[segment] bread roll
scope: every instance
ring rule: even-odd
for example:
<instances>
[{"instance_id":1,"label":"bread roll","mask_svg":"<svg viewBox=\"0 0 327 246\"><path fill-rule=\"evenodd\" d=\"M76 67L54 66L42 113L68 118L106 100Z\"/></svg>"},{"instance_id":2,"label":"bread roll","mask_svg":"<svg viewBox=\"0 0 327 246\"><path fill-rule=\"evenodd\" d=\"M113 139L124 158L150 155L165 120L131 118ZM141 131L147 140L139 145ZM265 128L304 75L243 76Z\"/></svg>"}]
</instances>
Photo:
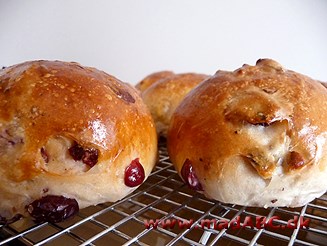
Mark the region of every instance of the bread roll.
<instances>
[{"instance_id":1,"label":"bread roll","mask_svg":"<svg viewBox=\"0 0 327 246\"><path fill-rule=\"evenodd\" d=\"M175 74L169 71L163 71L149 75L138 84L136 86L142 93L142 97L145 103L149 108L155 122L158 134L165 137L167 134L167 130L171 119L171 115L182 100L193 88L208 77L207 75L193 73Z\"/></svg>"},{"instance_id":2,"label":"bread roll","mask_svg":"<svg viewBox=\"0 0 327 246\"><path fill-rule=\"evenodd\" d=\"M154 167L157 154L157 137L152 117L135 89L104 72L77 64L57 61L33 61L23 63L0 70L0 219L3 223L16 214L31 215L37 220L43 221L58 222L76 213L80 208L105 202L114 202L130 193L144 181Z\"/></svg>"},{"instance_id":3,"label":"bread roll","mask_svg":"<svg viewBox=\"0 0 327 246\"><path fill-rule=\"evenodd\" d=\"M185 182L192 188L202 192L208 197L226 203L233 203L241 205L266 207L285 206L294 207L301 206L320 196L327 191L327 90L318 82L304 75L285 69L277 62L269 59L260 59L255 66L245 65L233 72L219 71L191 92L182 102L173 115L168 134L168 149L170 157L178 172Z\"/></svg>"}]
</instances>

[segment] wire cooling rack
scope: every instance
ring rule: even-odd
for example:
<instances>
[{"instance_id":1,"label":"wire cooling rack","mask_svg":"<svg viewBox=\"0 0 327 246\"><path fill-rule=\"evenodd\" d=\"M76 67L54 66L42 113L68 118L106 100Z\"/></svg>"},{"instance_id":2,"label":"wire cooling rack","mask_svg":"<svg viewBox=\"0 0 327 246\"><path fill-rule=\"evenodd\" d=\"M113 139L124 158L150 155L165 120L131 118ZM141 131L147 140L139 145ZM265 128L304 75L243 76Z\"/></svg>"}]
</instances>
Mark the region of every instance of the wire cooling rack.
<instances>
[{"instance_id":1,"label":"wire cooling rack","mask_svg":"<svg viewBox=\"0 0 327 246\"><path fill-rule=\"evenodd\" d=\"M159 151L159 162L147 181L137 190L127 197L115 203L106 203L81 210L77 216L67 221L55 224L48 223L36 224L30 219L22 219L8 226L0 226L0 245L128 245L327 245L327 194L301 208L292 209L284 208L273 208L265 209L261 208L245 207L229 204L224 204L207 199L203 196L189 189L180 179L168 158L166 148L162 145ZM241 225L247 215L255 221L256 216L264 216L268 219L277 216L274 225L285 227L290 219L299 216L310 220L309 226L301 228L299 223L292 224L296 229L259 228ZM241 227L237 229L233 228L216 228L210 223L202 227L201 222L207 219L211 221L233 220L240 215ZM176 224L172 228L162 226L161 221L167 221L167 219L178 221L194 221L188 228L181 228ZM151 221L160 221L157 228L145 225L144 221Z\"/></svg>"}]
</instances>

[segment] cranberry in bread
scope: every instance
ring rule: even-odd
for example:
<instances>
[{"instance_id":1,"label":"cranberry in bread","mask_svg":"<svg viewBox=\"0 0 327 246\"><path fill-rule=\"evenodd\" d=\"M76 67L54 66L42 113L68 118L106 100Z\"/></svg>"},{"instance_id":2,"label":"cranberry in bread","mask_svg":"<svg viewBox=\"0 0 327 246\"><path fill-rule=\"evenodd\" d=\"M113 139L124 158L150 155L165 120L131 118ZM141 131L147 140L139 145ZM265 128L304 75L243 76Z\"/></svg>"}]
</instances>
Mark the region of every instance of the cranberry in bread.
<instances>
[{"instance_id":1,"label":"cranberry in bread","mask_svg":"<svg viewBox=\"0 0 327 246\"><path fill-rule=\"evenodd\" d=\"M301 206L320 196L327 191L327 91L319 82L298 73L285 69L278 62L268 59L259 59L255 66L246 65L232 72L219 71L188 94L178 107L172 117L172 121L168 133L168 149L170 157L177 171L189 187L202 192L208 197L222 202L250 206L259 206L266 207L285 206L294 207Z\"/></svg>"},{"instance_id":2,"label":"cranberry in bread","mask_svg":"<svg viewBox=\"0 0 327 246\"><path fill-rule=\"evenodd\" d=\"M172 72L168 71L163 71L161 72L153 73L145 78L140 82L136 86L141 92L142 97L145 103L148 107L152 115L155 122L157 131L159 135L166 137L168 128L171 118L172 114L176 108L185 96L195 87L210 76L202 74L190 73L176 74Z\"/></svg>"},{"instance_id":3,"label":"cranberry in bread","mask_svg":"<svg viewBox=\"0 0 327 246\"><path fill-rule=\"evenodd\" d=\"M151 115L134 88L101 71L74 63L55 61L30 61L0 70L0 219L1 223L7 223L15 214L30 215L39 221L58 222L75 214L80 208L105 202L113 202L124 197L144 182L155 165L157 154L157 136Z\"/></svg>"}]
</instances>

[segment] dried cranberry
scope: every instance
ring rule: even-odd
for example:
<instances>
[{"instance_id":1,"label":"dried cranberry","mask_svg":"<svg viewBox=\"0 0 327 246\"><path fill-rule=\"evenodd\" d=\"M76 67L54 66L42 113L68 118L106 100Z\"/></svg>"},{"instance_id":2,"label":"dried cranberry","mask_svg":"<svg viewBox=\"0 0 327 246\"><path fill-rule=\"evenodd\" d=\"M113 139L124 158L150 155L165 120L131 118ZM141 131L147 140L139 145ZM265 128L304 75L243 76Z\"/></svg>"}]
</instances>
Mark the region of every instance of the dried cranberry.
<instances>
[{"instance_id":1,"label":"dried cranberry","mask_svg":"<svg viewBox=\"0 0 327 246\"><path fill-rule=\"evenodd\" d=\"M98 150L94 149L86 149L84 154L82 158L83 163L87 164L88 166L92 167L97 163L98 159Z\"/></svg>"},{"instance_id":2,"label":"dried cranberry","mask_svg":"<svg viewBox=\"0 0 327 246\"><path fill-rule=\"evenodd\" d=\"M96 149L90 148L92 149L85 149L80 145L75 142L72 147L69 148L69 152L75 161L81 161L87 165L91 167L93 167L98 161L98 150Z\"/></svg>"},{"instance_id":3,"label":"dried cranberry","mask_svg":"<svg viewBox=\"0 0 327 246\"><path fill-rule=\"evenodd\" d=\"M44 147L42 147L40 151L41 153L42 158L44 159L45 163L48 163L49 161L49 157Z\"/></svg>"},{"instance_id":4,"label":"dried cranberry","mask_svg":"<svg viewBox=\"0 0 327 246\"><path fill-rule=\"evenodd\" d=\"M184 180L191 189L198 191L203 191L203 188L197 177L195 172L194 171L192 166L192 162L188 159L186 159L181 170L181 175Z\"/></svg>"},{"instance_id":5,"label":"dried cranberry","mask_svg":"<svg viewBox=\"0 0 327 246\"><path fill-rule=\"evenodd\" d=\"M72 147L69 148L69 152L71 156L72 156L75 161L79 161L82 160L83 154L84 156L84 151L83 147L78 144L75 142Z\"/></svg>"},{"instance_id":6,"label":"dried cranberry","mask_svg":"<svg viewBox=\"0 0 327 246\"><path fill-rule=\"evenodd\" d=\"M291 151L290 154L289 160L288 164L291 169L297 169L302 168L305 164L305 162L303 158L300 153L299 153L295 151Z\"/></svg>"},{"instance_id":7,"label":"dried cranberry","mask_svg":"<svg viewBox=\"0 0 327 246\"><path fill-rule=\"evenodd\" d=\"M79 211L79 207L77 202L75 199L67 198L63 196L48 195L40 199L36 200L29 205L28 204L27 210L32 217L38 222L45 222L45 221L53 223L57 223L62 221L74 215Z\"/></svg>"},{"instance_id":8,"label":"dried cranberry","mask_svg":"<svg viewBox=\"0 0 327 246\"><path fill-rule=\"evenodd\" d=\"M139 158L137 158L131 162L129 166L125 169L125 173L124 180L126 186L133 187L140 185L144 180L145 178L145 174L144 169L140 162L139 163Z\"/></svg>"},{"instance_id":9,"label":"dried cranberry","mask_svg":"<svg viewBox=\"0 0 327 246\"><path fill-rule=\"evenodd\" d=\"M110 85L111 90L115 93L118 97L119 98L129 103L135 103L135 100L131 94L125 90L122 89L117 86L112 84L113 85Z\"/></svg>"}]
</instances>

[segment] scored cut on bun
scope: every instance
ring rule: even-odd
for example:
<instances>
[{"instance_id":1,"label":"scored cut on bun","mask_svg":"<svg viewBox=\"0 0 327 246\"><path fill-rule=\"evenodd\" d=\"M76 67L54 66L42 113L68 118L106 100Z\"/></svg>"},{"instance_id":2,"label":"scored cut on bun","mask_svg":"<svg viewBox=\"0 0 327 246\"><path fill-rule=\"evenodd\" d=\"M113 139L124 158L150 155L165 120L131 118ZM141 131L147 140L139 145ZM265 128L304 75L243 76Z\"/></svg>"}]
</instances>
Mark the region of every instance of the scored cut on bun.
<instances>
[{"instance_id":1,"label":"scored cut on bun","mask_svg":"<svg viewBox=\"0 0 327 246\"><path fill-rule=\"evenodd\" d=\"M166 137L168 126L169 126L172 114L178 105L191 90L203 81L209 77L208 75L193 73L188 73L176 74L172 72L168 71L164 71L160 72L154 73L145 78L135 86L142 92L141 95L145 103L148 107L151 113L156 125L157 133L162 136Z\"/></svg>"},{"instance_id":2,"label":"scored cut on bun","mask_svg":"<svg viewBox=\"0 0 327 246\"><path fill-rule=\"evenodd\" d=\"M222 202L250 206L270 207L281 206L297 207L305 204L325 193L327 189L327 90L318 82L304 75L285 69L277 62L269 59L259 59L255 66L244 65L233 72L220 71L200 85L186 96L173 115L168 134L168 149L170 157L176 169L184 181L192 188L202 192L208 197Z\"/></svg>"},{"instance_id":3,"label":"scored cut on bun","mask_svg":"<svg viewBox=\"0 0 327 246\"><path fill-rule=\"evenodd\" d=\"M96 69L82 66L78 64L58 61L32 61L23 63L0 70L0 221L5 221L16 214L31 215L37 220L57 222L76 213L77 209L105 202L114 202L124 197L140 185L149 175L155 164L157 156L157 137L153 120L136 89L110 75ZM55 211L46 211L47 206L52 206Z\"/></svg>"}]
</instances>

